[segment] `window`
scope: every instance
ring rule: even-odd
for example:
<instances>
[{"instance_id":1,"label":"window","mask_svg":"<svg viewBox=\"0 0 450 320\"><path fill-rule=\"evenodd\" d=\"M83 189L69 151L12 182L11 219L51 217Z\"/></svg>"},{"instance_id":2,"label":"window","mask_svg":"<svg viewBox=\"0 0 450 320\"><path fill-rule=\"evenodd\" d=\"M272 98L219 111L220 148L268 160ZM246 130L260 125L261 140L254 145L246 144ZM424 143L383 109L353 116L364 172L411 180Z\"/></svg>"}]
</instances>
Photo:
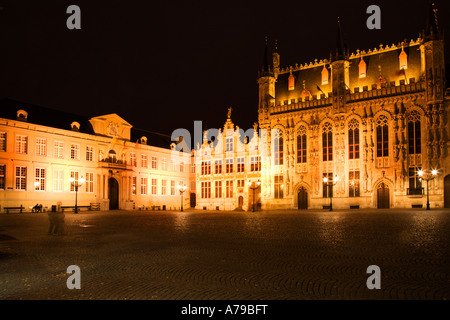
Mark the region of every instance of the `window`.
<instances>
[{"instance_id":1,"label":"window","mask_svg":"<svg viewBox=\"0 0 450 320\"><path fill-rule=\"evenodd\" d=\"M64 158L64 143L60 141L55 141L54 144L54 157L57 158Z\"/></svg>"},{"instance_id":2,"label":"window","mask_svg":"<svg viewBox=\"0 0 450 320\"><path fill-rule=\"evenodd\" d=\"M152 156L152 169L157 169L157 158L156 156Z\"/></svg>"},{"instance_id":3,"label":"window","mask_svg":"<svg viewBox=\"0 0 450 320\"><path fill-rule=\"evenodd\" d=\"M16 166L15 185L15 189L18 190L26 190L27 171L27 167L22 166L18 166L17 168Z\"/></svg>"},{"instance_id":4,"label":"window","mask_svg":"<svg viewBox=\"0 0 450 320\"><path fill-rule=\"evenodd\" d=\"M152 184L151 189L152 195L156 195L157 193L157 179L152 179Z\"/></svg>"},{"instance_id":5,"label":"window","mask_svg":"<svg viewBox=\"0 0 450 320\"><path fill-rule=\"evenodd\" d=\"M0 132L0 151L6 152L6 133L4 132Z\"/></svg>"},{"instance_id":6,"label":"window","mask_svg":"<svg viewBox=\"0 0 450 320\"><path fill-rule=\"evenodd\" d=\"M0 165L0 190L5 190L5 177L6 165Z\"/></svg>"},{"instance_id":7,"label":"window","mask_svg":"<svg viewBox=\"0 0 450 320\"><path fill-rule=\"evenodd\" d=\"M171 195L175 195L175 181L173 180L171 180Z\"/></svg>"},{"instance_id":8,"label":"window","mask_svg":"<svg viewBox=\"0 0 450 320\"><path fill-rule=\"evenodd\" d=\"M201 197L204 199L211 198L211 182L201 182Z\"/></svg>"},{"instance_id":9,"label":"window","mask_svg":"<svg viewBox=\"0 0 450 320\"><path fill-rule=\"evenodd\" d=\"M275 199L283 199L283 188L284 190L283 181L283 176L281 175L275 175L274 178L274 195Z\"/></svg>"},{"instance_id":10,"label":"window","mask_svg":"<svg viewBox=\"0 0 450 320\"><path fill-rule=\"evenodd\" d=\"M27 146L28 138L27 136L17 135L16 138L16 153L23 154L27 154Z\"/></svg>"},{"instance_id":11,"label":"window","mask_svg":"<svg viewBox=\"0 0 450 320\"><path fill-rule=\"evenodd\" d=\"M409 154L421 154L421 128L420 113L415 110L413 110L408 117L408 128L409 150Z\"/></svg>"},{"instance_id":12,"label":"window","mask_svg":"<svg viewBox=\"0 0 450 320\"><path fill-rule=\"evenodd\" d=\"M222 198L222 181L215 181L215 198Z\"/></svg>"},{"instance_id":13,"label":"window","mask_svg":"<svg viewBox=\"0 0 450 320\"><path fill-rule=\"evenodd\" d=\"M274 164L277 165L283 165L283 156L284 158L283 149L283 139L282 134L278 129L275 134L274 141Z\"/></svg>"},{"instance_id":14,"label":"window","mask_svg":"<svg viewBox=\"0 0 450 320\"><path fill-rule=\"evenodd\" d=\"M410 195L421 195L423 194L422 181L418 173L421 169L420 167L409 167L408 173L409 179L409 188L407 191L409 196Z\"/></svg>"},{"instance_id":15,"label":"window","mask_svg":"<svg viewBox=\"0 0 450 320\"><path fill-rule=\"evenodd\" d=\"M333 161L333 137L332 128L331 124L328 122L324 124L322 132L322 140L323 156L323 160L324 162L329 161Z\"/></svg>"},{"instance_id":16,"label":"window","mask_svg":"<svg viewBox=\"0 0 450 320\"><path fill-rule=\"evenodd\" d=\"M239 179L238 181L237 179L237 187L239 188L243 188L245 185L245 181L243 179Z\"/></svg>"},{"instance_id":17,"label":"window","mask_svg":"<svg viewBox=\"0 0 450 320\"><path fill-rule=\"evenodd\" d=\"M358 171L350 171L349 174L349 197L360 197L360 172Z\"/></svg>"},{"instance_id":18,"label":"window","mask_svg":"<svg viewBox=\"0 0 450 320\"><path fill-rule=\"evenodd\" d=\"M64 190L64 170L62 169L55 169L54 172L54 180L53 191L56 192L63 192Z\"/></svg>"},{"instance_id":19,"label":"window","mask_svg":"<svg viewBox=\"0 0 450 320\"><path fill-rule=\"evenodd\" d=\"M325 65L324 68L322 70L322 85L327 85L329 82L329 72Z\"/></svg>"},{"instance_id":20,"label":"window","mask_svg":"<svg viewBox=\"0 0 450 320\"><path fill-rule=\"evenodd\" d=\"M323 198L328 198L332 197L333 193L333 173L329 173L323 173L323 178L327 178L329 182L324 182L323 180Z\"/></svg>"},{"instance_id":21,"label":"window","mask_svg":"<svg viewBox=\"0 0 450 320\"><path fill-rule=\"evenodd\" d=\"M215 163L215 174L221 174L222 172L222 164L223 164L222 160L216 160Z\"/></svg>"},{"instance_id":22,"label":"window","mask_svg":"<svg viewBox=\"0 0 450 320\"><path fill-rule=\"evenodd\" d=\"M295 88L295 78L292 73L291 73L288 79L288 89L289 91L293 91Z\"/></svg>"},{"instance_id":23,"label":"window","mask_svg":"<svg viewBox=\"0 0 450 320\"><path fill-rule=\"evenodd\" d=\"M226 183L226 198L232 198L233 196L233 181L231 180L227 180Z\"/></svg>"},{"instance_id":24,"label":"window","mask_svg":"<svg viewBox=\"0 0 450 320\"><path fill-rule=\"evenodd\" d=\"M167 182L166 180L162 180L161 183L161 195L166 195L167 193Z\"/></svg>"},{"instance_id":25,"label":"window","mask_svg":"<svg viewBox=\"0 0 450 320\"><path fill-rule=\"evenodd\" d=\"M166 158L162 158L161 165L161 170L167 171L168 169L168 162Z\"/></svg>"},{"instance_id":26,"label":"window","mask_svg":"<svg viewBox=\"0 0 450 320\"><path fill-rule=\"evenodd\" d=\"M147 190L148 178L146 177L141 177L141 185L140 183L141 191L141 195L147 195Z\"/></svg>"},{"instance_id":27,"label":"window","mask_svg":"<svg viewBox=\"0 0 450 320\"><path fill-rule=\"evenodd\" d=\"M351 160L360 158L360 152L359 123L356 119L352 119L349 124L348 126L349 130L348 129L349 159Z\"/></svg>"},{"instance_id":28,"label":"window","mask_svg":"<svg viewBox=\"0 0 450 320\"><path fill-rule=\"evenodd\" d=\"M45 185L46 169L44 168L35 168L35 191L45 191Z\"/></svg>"},{"instance_id":29,"label":"window","mask_svg":"<svg viewBox=\"0 0 450 320\"><path fill-rule=\"evenodd\" d=\"M233 159L226 159L226 173L232 173L233 171Z\"/></svg>"},{"instance_id":30,"label":"window","mask_svg":"<svg viewBox=\"0 0 450 320\"><path fill-rule=\"evenodd\" d=\"M146 168L148 168L148 155L144 154L142 154L141 157L141 167Z\"/></svg>"},{"instance_id":31,"label":"window","mask_svg":"<svg viewBox=\"0 0 450 320\"><path fill-rule=\"evenodd\" d=\"M78 160L80 159L80 145L76 144L71 144L71 159Z\"/></svg>"},{"instance_id":32,"label":"window","mask_svg":"<svg viewBox=\"0 0 450 320\"><path fill-rule=\"evenodd\" d=\"M78 186L79 180L79 172L73 171L72 170L70 176L71 180L73 177L73 182L70 183L70 190L71 192L75 191L76 187L77 184Z\"/></svg>"},{"instance_id":33,"label":"window","mask_svg":"<svg viewBox=\"0 0 450 320\"><path fill-rule=\"evenodd\" d=\"M237 172L244 172L244 162L245 158L243 157L239 157L241 158L237 158Z\"/></svg>"},{"instance_id":34,"label":"window","mask_svg":"<svg viewBox=\"0 0 450 320\"><path fill-rule=\"evenodd\" d=\"M86 149L86 161L93 161L94 148L91 146L87 146Z\"/></svg>"},{"instance_id":35,"label":"window","mask_svg":"<svg viewBox=\"0 0 450 320\"><path fill-rule=\"evenodd\" d=\"M400 53L399 58L400 69L406 70L408 68L408 64L407 62L408 58L406 53L402 47L402 52Z\"/></svg>"},{"instance_id":36,"label":"window","mask_svg":"<svg viewBox=\"0 0 450 320\"><path fill-rule=\"evenodd\" d=\"M131 166L132 166L136 167L137 165L137 160L136 153L130 153L130 162Z\"/></svg>"},{"instance_id":37,"label":"window","mask_svg":"<svg viewBox=\"0 0 450 320\"><path fill-rule=\"evenodd\" d=\"M233 151L233 137L227 137L226 140L226 152L230 152Z\"/></svg>"},{"instance_id":38,"label":"window","mask_svg":"<svg viewBox=\"0 0 450 320\"><path fill-rule=\"evenodd\" d=\"M179 169L180 167L180 172L183 173L184 173L184 162L180 162L180 166Z\"/></svg>"},{"instance_id":39,"label":"window","mask_svg":"<svg viewBox=\"0 0 450 320\"><path fill-rule=\"evenodd\" d=\"M47 140L43 138L36 138L35 143L35 149L36 155L41 156L46 156L47 154Z\"/></svg>"},{"instance_id":40,"label":"window","mask_svg":"<svg viewBox=\"0 0 450 320\"><path fill-rule=\"evenodd\" d=\"M307 141L306 128L302 125L299 129L297 136L297 163L306 163L307 161Z\"/></svg>"},{"instance_id":41,"label":"window","mask_svg":"<svg viewBox=\"0 0 450 320\"><path fill-rule=\"evenodd\" d=\"M94 192L94 175L95 174L87 172L89 173L86 173L86 181L85 179L86 187L86 192L90 193Z\"/></svg>"},{"instance_id":42,"label":"window","mask_svg":"<svg viewBox=\"0 0 450 320\"><path fill-rule=\"evenodd\" d=\"M252 156L250 159L250 170L251 172L260 171L261 169L261 157L259 156Z\"/></svg>"},{"instance_id":43,"label":"window","mask_svg":"<svg viewBox=\"0 0 450 320\"><path fill-rule=\"evenodd\" d=\"M389 151L388 124L388 120L386 116L382 115L377 119L377 126L376 130L377 134L377 157L388 157L389 155Z\"/></svg>"},{"instance_id":44,"label":"window","mask_svg":"<svg viewBox=\"0 0 450 320\"><path fill-rule=\"evenodd\" d=\"M137 178L138 177L134 176L132 178L132 195L136 195L137 189Z\"/></svg>"},{"instance_id":45,"label":"window","mask_svg":"<svg viewBox=\"0 0 450 320\"><path fill-rule=\"evenodd\" d=\"M191 171L189 172L194 173L196 172L196 167L195 163L192 163L191 166Z\"/></svg>"},{"instance_id":46,"label":"window","mask_svg":"<svg viewBox=\"0 0 450 320\"><path fill-rule=\"evenodd\" d=\"M201 171L202 175L210 175L211 173L211 162L209 161L204 161L206 162L202 162L201 167Z\"/></svg>"},{"instance_id":47,"label":"window","mask_svg":"<svg viewBox=\"0 0 450 320\"><path fill-rule=\"evenodd\" d=\"M365 78L366 76L367 65L366 64L362 57L361 60L359 64L359 78Z\"/></svg>"}]
</instances>

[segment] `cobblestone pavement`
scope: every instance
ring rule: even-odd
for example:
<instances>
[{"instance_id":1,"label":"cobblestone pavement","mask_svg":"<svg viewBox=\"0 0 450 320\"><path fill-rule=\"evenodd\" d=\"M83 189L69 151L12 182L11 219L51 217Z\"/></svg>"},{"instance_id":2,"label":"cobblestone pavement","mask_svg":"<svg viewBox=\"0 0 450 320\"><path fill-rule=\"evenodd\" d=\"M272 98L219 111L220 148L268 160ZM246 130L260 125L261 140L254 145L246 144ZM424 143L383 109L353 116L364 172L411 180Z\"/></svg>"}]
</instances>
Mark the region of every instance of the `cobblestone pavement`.
<instances>
[{"instance_id":1,"label":"cobblestone pavement","mask_svg":"<svg viewBox=\"0 0 450 320\"><path fill-rule=\"evenodd\" d=\"M65 214L65 235L46 235L49 224L47 214L0 214L0 299L77 299L234 300L287 300L374 299L441 300L450 298L449 250L450 246L450 210L404 210L298 211L246 212L193 211L180 212L158 211L122 211L69 213ZM365 284L369 276L367 269L372 264L381 268L381 290L369 290ZM69 275L66 268L75 264L81 268L81 289L68 290L66 284Z\"/></svg>"}]
</instances>

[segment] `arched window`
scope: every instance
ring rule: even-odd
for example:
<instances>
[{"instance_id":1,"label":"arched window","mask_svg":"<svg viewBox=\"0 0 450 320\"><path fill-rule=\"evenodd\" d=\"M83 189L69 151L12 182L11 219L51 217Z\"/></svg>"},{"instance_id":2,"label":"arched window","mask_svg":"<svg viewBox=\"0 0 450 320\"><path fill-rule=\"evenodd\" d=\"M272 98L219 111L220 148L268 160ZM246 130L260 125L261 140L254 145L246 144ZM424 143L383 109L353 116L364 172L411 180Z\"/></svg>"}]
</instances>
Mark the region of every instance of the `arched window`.
<instances>
[{"instance_id":1,"label":"arched window","mask_svg":"<svg viewBox=\"0 0 450 320\"><path fill-rule=\"evenodd\" d=\"M407 62L408 58L406 52L405 52L402 47L402 52L400 53L399 58L400 69L405 69L405 71L408 67L408 63Z\"/></svg>"},{"instance_id":2,"label":"arched window","mask_svg":"<svg viewBox=\"0 0 450 320\"><path fill-rule=\"evenodd\" d=\"M297 163L306 163L307 161L307 141L306 128L303 126L301 126L298 131L297 136Z\"/></svg>"},{"instance_id":3,"label":"arched window","mask_svg":"<svg viewBox=\"0 0 450 320\"><path fill-rule=\"evenodd\" d=\"M283 160L284 155L283 148L283 139L282 132L278 130L277 130L275 134L274 141L274 157L275 157L274 161L274 165L283 165Z\"/></svg>"},{"instance_id":4,"label":"arched window","mask_svg":"<svg viewBox=\"0 0 450 320\"><path fill-rule=\"evenodd\" d=\"M366 76L366 72L367 66L364 60L363 59L362 57L361 60L359 64L359 78L365 78Z\"/></svg>"},{"instance_id":5,"label":"arched window","mask_svg":"<svg viewBox=\"0 0 450 320\"><path fill-rule=\"evenodd\" d=\"M324 68L322 70L322 85L327 85L329 81L328 82L329 77L329 73L327 68L326 67L325 65Z\"/></svg>"},{"instance_id":6,"label":"arched window","mask_svg":"<svg viewBox=\"0 0 450 320\"><path fill-rule=\"evenodd\" d=\"M389 139L388 118L384 115L380 115L382 116L379 116L376 123L377 127L376 126L377 138L377 157L388 157L389 155Z\"/></svg>"},{"instance_id":7,"label":"arched window","mask_svg":"<svg viewBox=\"0 0 450 320\"><path fill-rule=\"evenodd\" d=\"M292 73L290 73L290 75L288 79L288 90L291 91L295 89L295 79Z\"/></svg>"},{"instance_id":8,"label":"arched window","mask_svg":"<svg viewBox=\"0 0 450 320\"><path fill-rule=\"evenodd\" d=\"M324 124L322 132L323 132L322 137L323 158L323 161L333 161L333 140L332 125L328 122Z\"/></svg>"},{"instance_id":9,"label":"arched window","mask_svg":"<svg viewBox=\"0 0 450 320\"><path fill-rule=\"evenodd\" d=\"M419 112L415 110L414 110L409 114L408 119L408 133L409 145L409 149L408 153L411 154L421 154L421 118Z\"/></svg>"},{"instance_id":10,"label":"arched window","mask_svg":"<svg viewBox=\"0 0 450 320\"><path fill-rule=\"evenodd\" d=\"M360 148L359 127L359 123L356 119L352 119L349 124L348 127L348 133L349 155L349 159L351 160L360 158Z\"/></svg>"}]
</instances>

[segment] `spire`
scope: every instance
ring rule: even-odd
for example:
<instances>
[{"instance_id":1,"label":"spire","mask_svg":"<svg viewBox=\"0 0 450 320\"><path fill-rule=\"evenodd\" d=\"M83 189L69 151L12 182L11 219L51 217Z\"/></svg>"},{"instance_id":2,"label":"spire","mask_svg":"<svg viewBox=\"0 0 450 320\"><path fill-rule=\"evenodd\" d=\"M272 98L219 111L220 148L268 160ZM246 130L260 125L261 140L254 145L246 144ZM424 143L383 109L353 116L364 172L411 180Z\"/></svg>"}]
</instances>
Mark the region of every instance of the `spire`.
<instances>
[{"instance_id":1,"label":"spire","mask_svg":"<svg viewBox=\"0 0 450 320\"><path fill-rule=\"evenodd\" d=\"M266 35L265 40L265 47L263 64L259 73L259 76L273 76L273 66L270 64L269 59L268 38Z\"/></svg>"},{"instance_id":2,"label":"spire","mask_svg":"<svg viewBox=\"0 0 450 320\"><path fill-rule=\"evenodd\" d=\"M427 22L426 29L424 33L425 40L429 41L432 40L438 40L442 39L442 36L438 25L438 21L437 14L438 10L435 6L434 2L431 0L428 1L427 18Z\"/></svg>"},{"instance_id":3,"label":"spire","mask_svg":"<svg viewBox=\"0 0 450 320\"><path fill-rule=\"evenodd\" d=\"M348 56L347 51L346 45L343 37L341 24L340 17L338 17L337 33L336 48L336 53L331 55L331 61L346 60Z\"/></svg>"}]
</instances>

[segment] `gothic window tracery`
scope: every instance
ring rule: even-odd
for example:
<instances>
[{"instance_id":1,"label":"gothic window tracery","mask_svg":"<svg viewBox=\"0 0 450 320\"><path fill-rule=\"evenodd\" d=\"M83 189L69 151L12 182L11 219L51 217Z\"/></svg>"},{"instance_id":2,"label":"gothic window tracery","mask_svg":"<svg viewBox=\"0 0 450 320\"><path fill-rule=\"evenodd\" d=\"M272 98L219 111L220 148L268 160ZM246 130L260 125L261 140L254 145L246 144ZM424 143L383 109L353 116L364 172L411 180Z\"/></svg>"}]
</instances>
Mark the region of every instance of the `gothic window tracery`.
<instances>
[{"instance_id":1,"label":"gothic window tracery","mask_svg":"<svg viewBox=\"0 0 450 320\"><path fill-rule=\"evenodd\" d=\"M323 125L322 132L322 142L323 156L323 160L324 162L329 161L333 161L333 132L332 125L328 122L327 122Z\"/></svg>"}]
</instances>

